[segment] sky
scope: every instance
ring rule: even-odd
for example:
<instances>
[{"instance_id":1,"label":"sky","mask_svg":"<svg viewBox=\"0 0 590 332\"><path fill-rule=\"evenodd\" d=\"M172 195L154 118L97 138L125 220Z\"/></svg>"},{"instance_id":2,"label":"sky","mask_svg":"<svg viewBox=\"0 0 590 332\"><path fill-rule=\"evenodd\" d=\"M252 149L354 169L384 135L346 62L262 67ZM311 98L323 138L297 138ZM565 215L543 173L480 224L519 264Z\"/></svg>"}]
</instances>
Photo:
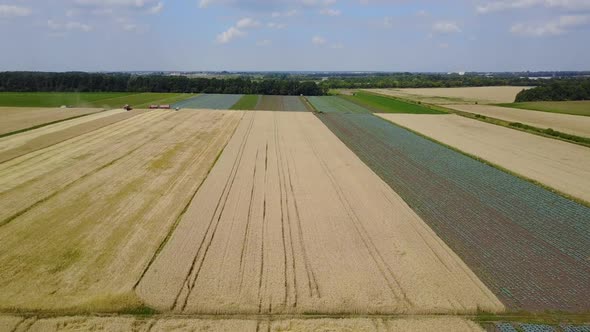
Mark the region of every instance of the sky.
<instances>
[{"instance_id":1,"label":"sky","mask_svg":"<svg viewBox=\"0 0 590 332\"><path fill-rule=\"evenodd\" d=\"M17 70L48 71L221 71L402 71L421 72L581 70L590 70L590 0L273 0L0 0L0 71Z\"/></svg>"}]
</instances>

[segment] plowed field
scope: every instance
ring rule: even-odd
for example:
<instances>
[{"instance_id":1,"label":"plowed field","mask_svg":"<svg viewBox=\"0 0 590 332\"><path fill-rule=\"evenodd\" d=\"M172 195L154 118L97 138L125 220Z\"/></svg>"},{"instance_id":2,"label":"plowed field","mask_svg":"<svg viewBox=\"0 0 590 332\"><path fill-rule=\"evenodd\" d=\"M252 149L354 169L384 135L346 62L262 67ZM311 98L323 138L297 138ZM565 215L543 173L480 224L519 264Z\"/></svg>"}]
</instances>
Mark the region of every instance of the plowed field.
<instances>
[{"instance_id":1,"label":"plowed field","mask_svg":"<svg viewBox=\"0 0 590 332\"><path fill-rule=\"evenodd\" d=\"M257 110L281 111L300 112L305 112L309 111L304 103L300 97L296 96L272 96L266 95L261 97L256 107Z\"/></svg>"},{"instance_id":2,"label":"plowed field","mask_svg":"<svg viewBox=\"0 0 590 332\"><path fill-rule=\"evenodd\" d=\"M243 95L227 94L202 94L195 97L178 102L173 105L174 108L203 109L211 109L228 110L241 99Z\"/></svg>"}]
</instances>

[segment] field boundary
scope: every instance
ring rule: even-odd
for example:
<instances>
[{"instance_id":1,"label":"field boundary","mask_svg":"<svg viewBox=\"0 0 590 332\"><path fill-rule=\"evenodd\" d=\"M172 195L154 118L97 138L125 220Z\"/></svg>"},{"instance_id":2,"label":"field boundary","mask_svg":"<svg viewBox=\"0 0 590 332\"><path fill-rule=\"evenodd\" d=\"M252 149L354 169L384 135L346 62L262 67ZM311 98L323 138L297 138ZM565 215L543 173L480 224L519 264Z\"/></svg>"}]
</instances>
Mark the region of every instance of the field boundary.
<instances>
[{"instance_id":1,"label":"field boundary","mask_svg":"<svg viewBox=\"0 0 590 332\"><path fill-rule=\"evenodd\" d=\"M457 115L492 124L544 137L558 140L586 147L590 147L590 138L573 135L553 130L551 128L543 129L541 128L508 121L486 116L482 116L478 114L460 111L443 106L420 102L420 105L435 110L451 114L457 114ZM410 103L418 104L416 102L405 98L395 97L377 93L373 93L378 95ZM557 135L564 135L564 134L578 140L568 139ZM545 131L551 129L556 135L552 135L545 133Z\"/></svg>"},{"instance_id":2,"label":"field boundary","mask_svg":"<svg viewBox=\"0 0 590 332\"><path fill-rule=\"evenodd\" d=\"M468 157L504 172L521 179L531 183L551 192L552 192L577 203L590 208L590 202L584 200L570 195L562 192L554 188L515 172L496 164L488 161L477 156L461 150L426 135L414 130L384 118L378 117L389 123L409 131L419 136L429 140Z\"/></svg>"},{"instance_id":3,"label":"field boundary","mask_svg":"<svg viewBox=\"0 0 590 332\"><path fill-rule=\"evenodd\" d=\"M51 125L63 122L80 118L91 115L98 114L108 111L107 109L103 109L102 111L94 112L95 113L84 114L64 119L54 121L30 127L7 133L3 134L0 134L0 138L2 138L18 134L37 129Z\"/></svg>"}]
</instances>

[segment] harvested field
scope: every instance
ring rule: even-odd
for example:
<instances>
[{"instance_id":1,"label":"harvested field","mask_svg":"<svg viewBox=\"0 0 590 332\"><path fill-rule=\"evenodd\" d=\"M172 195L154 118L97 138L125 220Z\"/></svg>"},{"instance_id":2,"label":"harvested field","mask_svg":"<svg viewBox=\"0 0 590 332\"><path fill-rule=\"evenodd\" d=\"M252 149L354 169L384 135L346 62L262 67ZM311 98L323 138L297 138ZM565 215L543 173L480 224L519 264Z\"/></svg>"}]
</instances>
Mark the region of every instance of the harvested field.
<instances>
[{"instance_id":1,"label":"harvested field","mask_svg":"<svg viewBox=\"0 0 590 332\"><path fill-rule=\"evenodd\" d=\"M455 115L436 116L391 114L380 114L381 117L465 152L471 154L523 176L541 183L571 196L590 202L590 149L580 146L548 138L532 135L522 132Z\"/></svg>"},{"instance_id":2,"label":"harvested field","mask_svg":"<svg viewBox=\"0 0 590 332\"><path fill-rule=\"evenodd\" d=\"M10 133L20 131L45 124L91 114L103 111L103 109L71 109L49 108L12 108L2 107L0 110L0 118L2 118L2 122L0 124L0 136Z\"/></svg>"},{"instance_id":3,"label":"harvested field","mask_svg":"<svg viewBox=\"0 0 590 332\"><path fill-rule=\"evenodd\" d=\"M335 96L330 96L320 97L314 96L316 97L306 97L309 101L317 110L321 112L326 113L361 114L367 114L371 113L371 111L361 106L351 102L345 99Z\"/></svg>"},{"instance_id":4,"label":"harvested field","mask_svg":"<svg viewBox=\"0 0 590 332\"><path fill-rule=\"evenodd\" d=\"M0 332L10 332L15 331L19 324L23 322L25 318L14 316L0 316Z\"/></svg>"},{"instance_id":5,"label":"harvested field","mask_svg":"<svg viewBox=\"0 0 590 332\"><path fill-rule=\"evenodd\" d=\"M590 117L546 112L540 112L487 105L449 105L448 107L459 111L482 115L511 122L517 122L544 129L549 128L566 133L584 137L590 137Z\"/></svg>"},{"instance_id":6,"label":"harvested field","mask_svg":"<svg viewBox=\"0 0 590 332\"><path fill-rule=\"evenodd\" d=\"M221 94L202 94L197 96L174 104L173 107L175 108L202 109L212 109L227 110L231 109L233 105L240 101L243 95Z\"/></svg>"},{"instance_id":7,"label":"harvested field","mask_svg":"<svg viewBox=\"0 0 590 332\"><path fill-rule=\"evenodd\" d=\"M514 102L517 94L524 89L529 89L530 87L497 86L499 87L476 87L454 88L424 88L402 89L365 89L368 91L386 95L435 104L453 104L472 103L477 102L481 104L500 103L510 103Z\"/></svg>"},{"instance_id":8,"label":"harvested field","mask_svg":"<svg viewBox=\"0 0 590 332\"><path fill-rule=\"evenodd\" d=\"M590 116L590 100L584 100L580 101L552 101L530 102L513 103L507 104L503 104L497 105L512 108L517 108L521 109L538 111L554 113L558 113L574 115Z\"/></svg>"},{"instance_id":9,"label":"harvested field","mask_svg":"<svg viewBox=\"0 0 590 332\"><path fill-rule=\"evenodd\" d=\"M590 311L590 235L588 225L590 209L535 185L482 163L371 115L326 113L317 115L337 136L404 199L414 210L510 309L536 311L553 310L583 312Z\"/></svg>"},{"instance_id":10,"label":"harvested field","mask_svg":"<svg viewBox=\"0 0 590 332\"><path fill-rule=\"evenodd\" d=\"M305 112L309 111L306 106L302 100L302 97L296 96L274 96L266 95L261 97L256 107L256 110L278 111L301 112Z\"/></svg>"},{"instance_id":11,"label":"harvested field","mask_svg":"<svg viewBox=\"0 0 590 332\"><path fill-rule=\"evenodd\" d=\"M55 318L29 319L28 324L17 331L22 332L30 332L87 331L105 331L120 332L135 331L142 332L203 331L214 332L221 331L234 332L241 331L245 332L268 331L274 332L333 331L344 331L367 332L372 331L395 332L407 331L412 332L483 332L484 330L476 323L460 318L435 317L403 318L395 319L379 318L330 319L326 318L290 319L210 319L159 317L154 318L114 317L61 317ZM0 332L9 332L13 329L2 329L2 321L6 318L0 317ZM25 319L17 317L9 317L10 321L17 320L15 324Z\"/></svg>"},{"instance_id":12,"label":"harvested field","mask_svg":"<svg viewBox=\"0 0 590 332\"><path fill-rule=\"evenodd\" d=\"M248 112L215 166L183 216L171 238L147 271L135 291L145 303L157 309L186 313L214 314L347 313L473 313L479 310L495 312L503 310L503 306L463 263L415 214L392 190L371 171L311 113L291 112Z\"/></svg>"},{"instance_id":13,"label":"harvested field","mask_svg":"<svg viewBox=\"0 0 590 332\"><path fill-rule=\"evenodd\" d=\"M52 145L83 134L115 123L132 117L144 112L141 111L134 111L128 112L121 110L112 110L86 116L53 124L34 130L28 131L2 138L0 138L0 163Z\"/></svg>"},{"instance_id":14,"label":"harvested field","mask_svg":"<svg viewBox=\"0 0 590 332\"><path fill-rule=\"evenodd\" d=\"M39 310L107 311L133 308L141 304L133 293L133 288L161 243L202 182L217 156L235 129L241 117L242 112L214 112L202 111L190 112L154 111L145 113L0 164L0 281L0 310Z\"/></svg>"}]
</instances>

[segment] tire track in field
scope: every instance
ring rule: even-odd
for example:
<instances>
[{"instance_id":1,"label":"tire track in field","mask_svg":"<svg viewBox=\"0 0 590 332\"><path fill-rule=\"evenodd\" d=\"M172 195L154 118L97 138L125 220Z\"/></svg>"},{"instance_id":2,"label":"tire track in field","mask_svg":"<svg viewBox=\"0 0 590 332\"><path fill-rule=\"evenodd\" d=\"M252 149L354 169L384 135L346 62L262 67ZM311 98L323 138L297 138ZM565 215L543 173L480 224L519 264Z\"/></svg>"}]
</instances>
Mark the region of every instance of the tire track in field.
<instances>
[{"instance_id":1,"label":"tire track in field","mask_svg":"<svg viewBox=\"0 0 590 332\"><path fill-rule=\"evenodd\" d=\"M62 192L72 187L78 183L104 169L105 169L131 154L150 143L152 141L143 141L145 142L129 151L124 155L110 161L93 169L64 186L59 189L55 191L51 194L40 199L36 201L32 204L21 210L20 210L13 214L0 221L0 227L6 225L22 215L33 209L56 196ZM163 135L172 130L182 123L178 123L171 127L167 131L163 131L151 139L156 140Z\"/></svg>"},{"instance_id":2,"label":"tire track in field","mask_svg":"<svg viewBox=\"0 0 590 332\"><path fill-rule=\"evenodd\" d=\"M167 233L167 236L162 241L134 285L133 290L135 291L149 269L174 232L181 219L185 214L198 192L204 181L204 180L196 186L187 202L177 217ZM195 164L202 163L205 157L217 144L221 140L225 140L225 131L220 130L215 138L208 144L207 144L205 149L195 157L191 163L186 168L190 169L195 168ZM174 179L174 184L181 182L179 177ZM219 154L223 151L226 145L223 145ZM190 175L188 174L184 174L183 179ZM237 126L231 131L235 132ZM195 137L199 135L199 133L195 133ZM173 187L172 183L169 188ZM220 121L215 123L223 123ZM226 127L231 128L231 125ZM214 164L210 166L213 168Z\"/></svg>"},{"instance_id":3,"label":"tire track in field","mask_svg":"<svg viewBox=\"0 0 590 332\"><path fill-rule=\"evenodd\" d=\"M327 177L330 181L338 196L338 198L344 208L351 222L361 239L371 258L377 267L389 288L392 294L396 299L401 300L407 305L413 306L413 304L406 295L401 285L388 265L378 249L372 241L370 236L344 194L342 189L327 166L324 160L322 159L313 143L309 139L309 135L304 135L304 136L316 157L320 163Z\"/></svg>"},{"instance_id":4,"label":"tire track in field","mask_svg":"<svg viewBox=\"0 0 590 332\"><path fill-rule=\"evenodd\" d=\"M276 114L273 114L273 136L275 148L276 162L278 173L279 186L281 202L281 233L283 248L283 258L285 291L284 295L285 299L285 306L288 306L289 292L288 269L288 261L287 246L290 247L291 266L293 277L292 285L293 289L293 307L297 307L297 292L296 259L293 243L288 200L288 194L286 189L283 162L283 155L281 147L281 142L279 137L278 123ZM289 230L289 245L287 245L287 240L285 236L285 210L286 212L286 217Z\"/></svg>"},{"instance_id":5,"label":"tire track in field","mask_svg":"<svg viewBox=\"0 0 590 332\"><path fill-rule=\"evenodd\" d=\"M245 148L249 138L254 122L254 116L252 116L246 132L245 137L240 146L237 158L235 160L219 200L216 205L213 216L208 225L203 240L200 244L186 277L176 296L172 306L172 310L179 309L183 312L186 307L190 296L206 257L208 251L215 235L216 230L222 215L228 197L236 177L239 166L241 163ZM181 300L180 298L185 288L187 293L184 299ZM202 259L199 260L202 250L203 252ZM195 276L191 279L193 272L195 272Z\"/></svg>"}]
</instances>

